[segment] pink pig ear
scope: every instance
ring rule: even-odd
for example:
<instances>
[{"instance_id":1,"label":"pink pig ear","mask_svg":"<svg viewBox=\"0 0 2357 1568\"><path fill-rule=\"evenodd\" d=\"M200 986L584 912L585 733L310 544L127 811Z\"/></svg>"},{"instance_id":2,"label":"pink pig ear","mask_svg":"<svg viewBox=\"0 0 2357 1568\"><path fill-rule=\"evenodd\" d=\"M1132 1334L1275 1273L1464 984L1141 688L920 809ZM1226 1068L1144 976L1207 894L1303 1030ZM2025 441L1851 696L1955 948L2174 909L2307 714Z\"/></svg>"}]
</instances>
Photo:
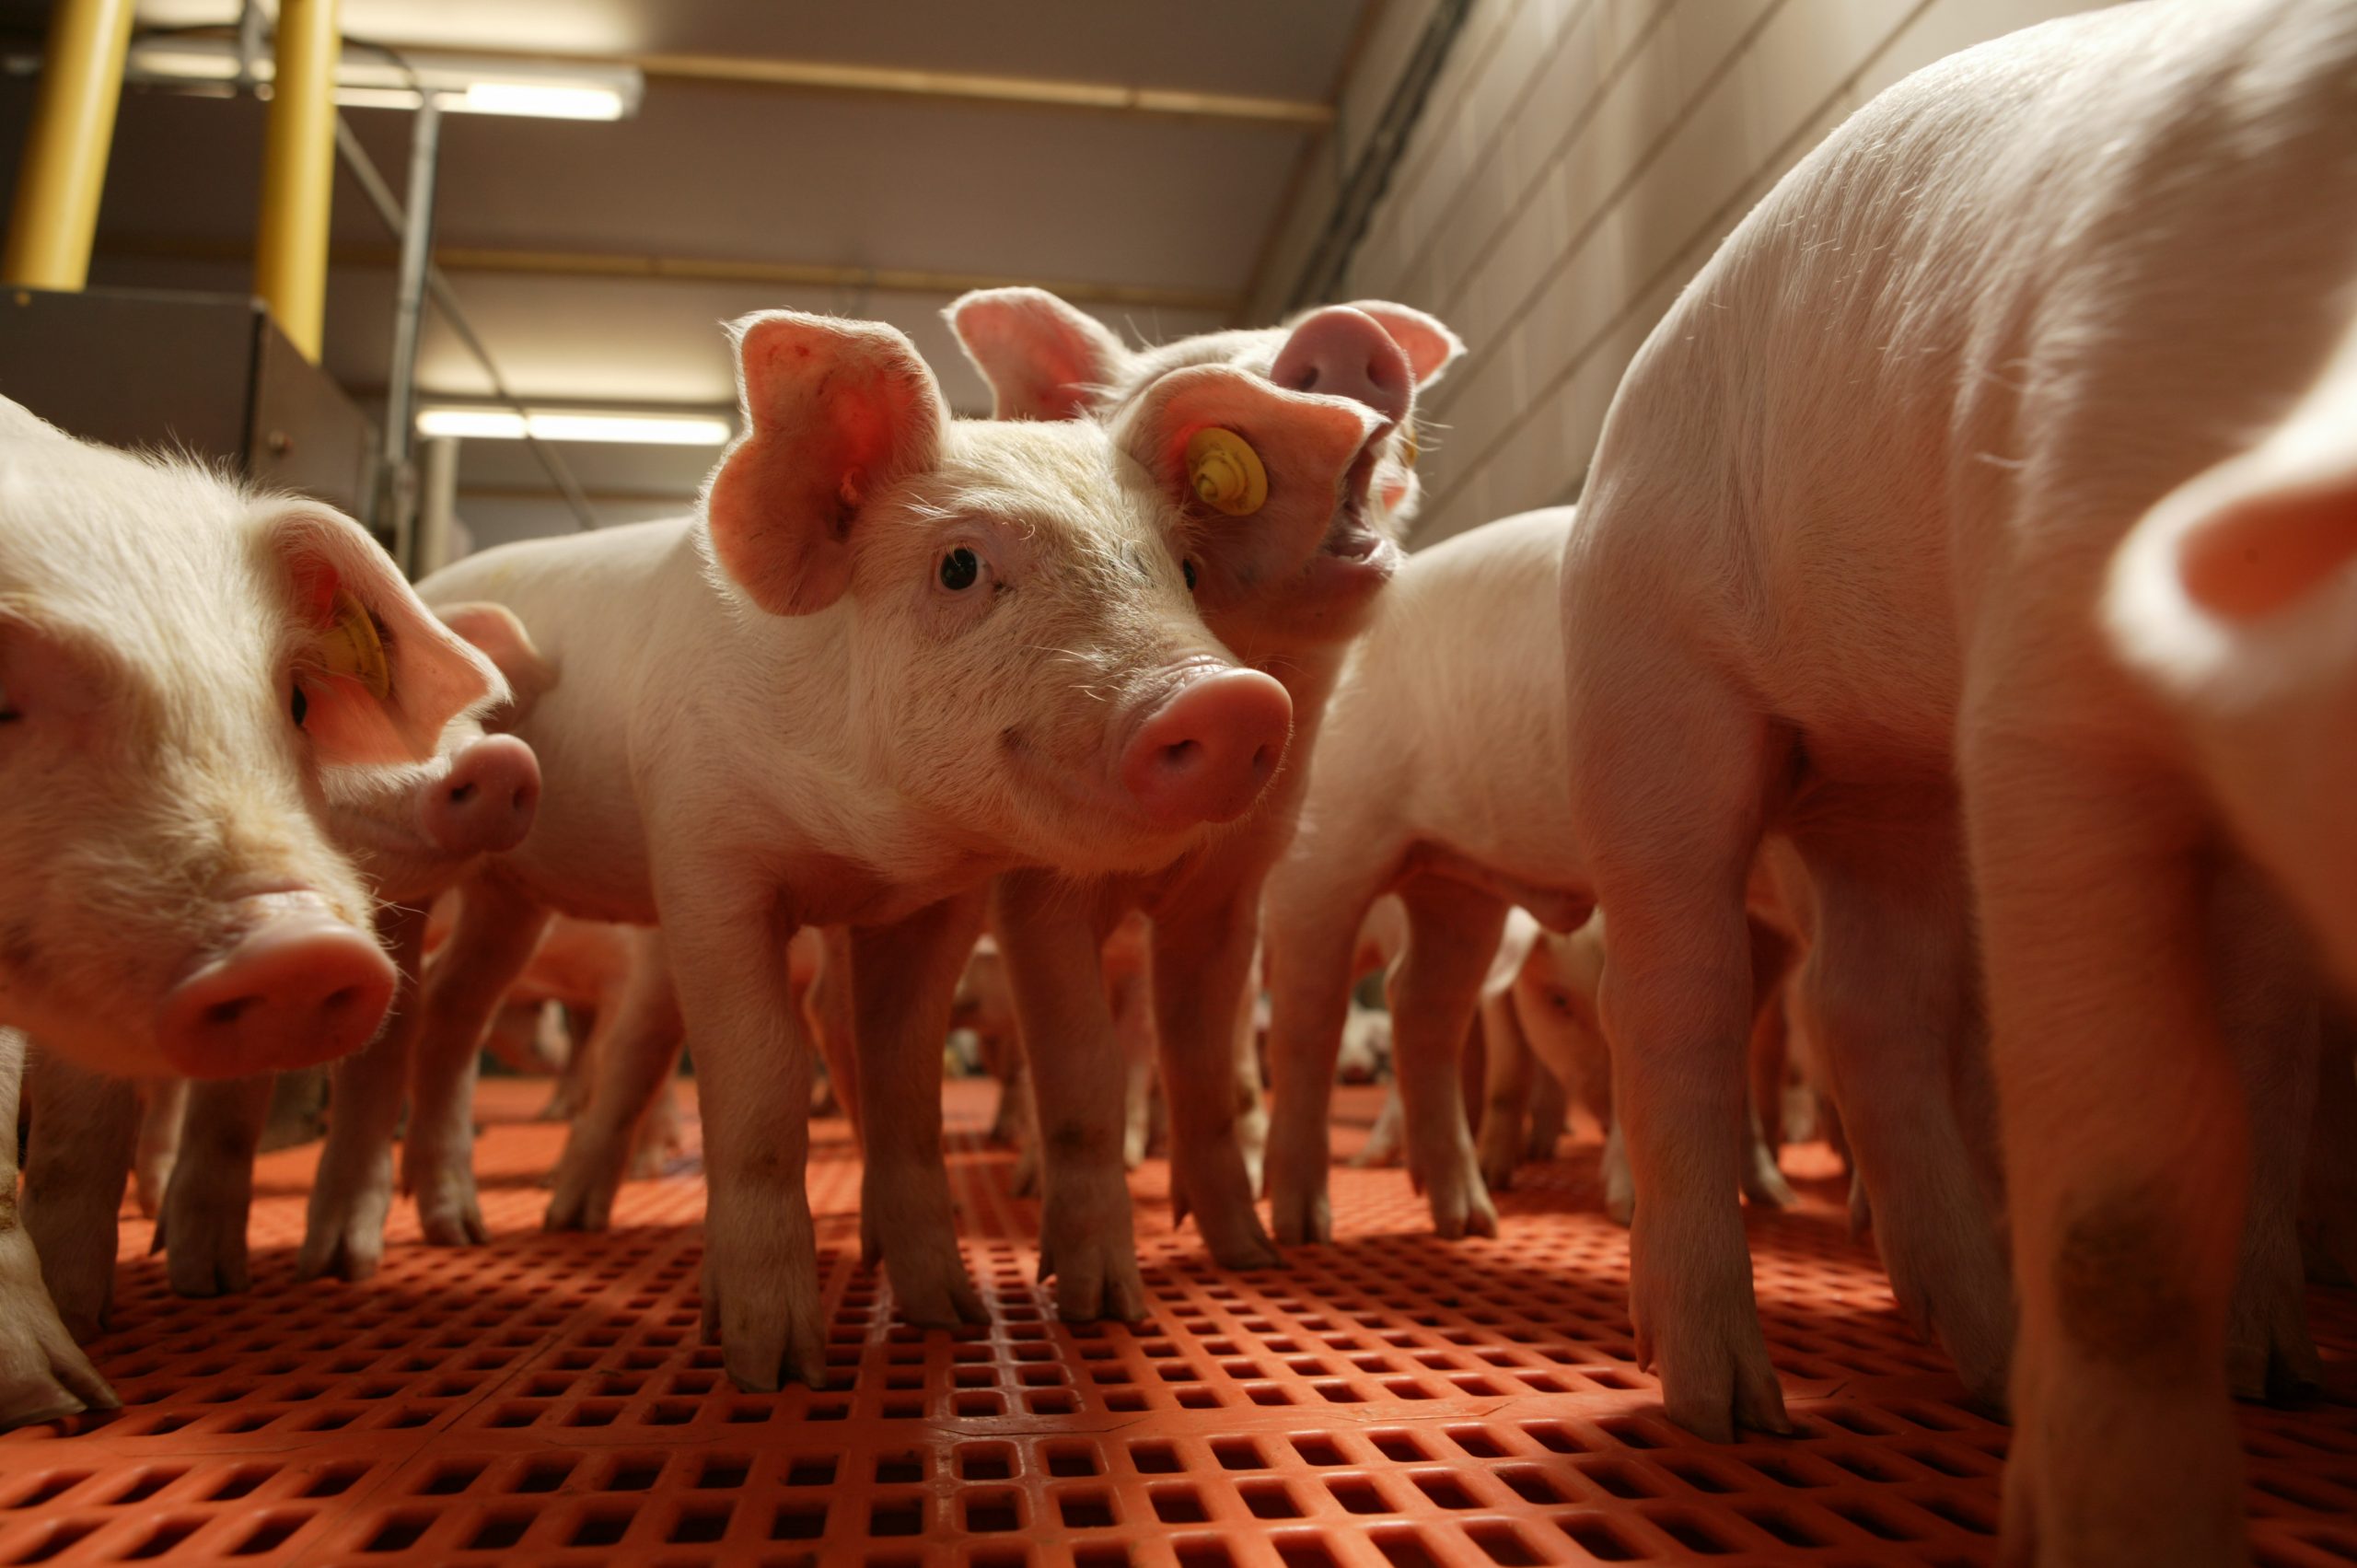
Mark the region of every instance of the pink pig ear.
<instances>
[{"instance_id":1,"label":"pink pig ear","mask_svg":"<svg viewBox=\"0 0 2357 1568\"><path fill-rule=\"evenodd\" d=\"M1370 317L1382 325L1410 361L1419 389L1433 385L1466 350L1458 335L1434 317L1409 306L1380 300L1354 301L1352 308Z\"/></svg>"},{"instance_id":2,"label":"pink pig ear","mask_svg":"<svg viewBox=\"0 0 2357 1568\"><path fill-rule=\"evenodd\" d=\"M321 761L333 764L374 764L423 761L436 753L443 730L454 716L505 697L505 686L490 661L427 611L377 543L358 525L338 514L301 509L278 517L268 531L269 544L290 575L296 645L294 663L307 702L303 726Z\"/></svg>"},{"instance_id":3,"label":"pink pig ear","mask_svg":"<svg viewBox=\"0 0 2357 1568\"><path fill-rule=\"evenodd\" d=\"M1092 407L1097 390L1117 384L1130 353L1114 334L1096 319L1046 291L1025 286L970 291L944 311L968 356L993 388L994 419L1066 420L1083 416Z\"/></svg>"},{"instance_id":4,"label":"pink pig ear","mask_svg":"<svg viewBox=\"0 0 2357 1568\"><path fill-rule=\"evenodd\" d=\"M439 606L435 612L449 629L486 656L507 682L512 700L505 722L511 722L528 712L540 696L556 684L557 672L540 653L520 620L505 605L484 601Z\"/></svg>"},{"instance_id":5,"label":"pink pig ear","mask_svg":"<svg viewBox=\"0 0 2357 1568\"><path fill-rule=\"evenodd\" d=\"M1387 421L1354 400L1288 391L1252 373L1211 364L1174 371L1156 378L1122 419L1116 438L1154 477L1162 492L1187 519L1181 544L1199 563L1198 597L1208 610L1225 608L1306 566L1324 541L1335 515L1367 477L1361 453Z\"/></svg>"},{"instance_id":6,"label":"pink pig ear","mask_svg":"<svg viewBox=\"0 0 2357 1568\"><path fill-rule=\"evenodd\" d=\"M853 531L877 494L900 477L936 466L947 415L933 374L902 333L883 325L778 310L735 322L747 431L723 459L708 486L705 511L714 552L721 568L762 609L780 615L807 614L826 608L846 592L852 576Z\"/></svg>"},{"instance_id":7,"label":"pink pig ear","mask_svg":"<svg viewBox=\"0 0 2357 1568\"><path fill-rule=\"evenodd\" d=\"M2194 482L2224 494L2214 496L2211 509L2185 529L2178 545L2177 567L2187 598L2211 614L2230 622L2254 621L2293 606L2357 565L2357 465L2247 486L2222 473Z\"/></svg>"}]
</instances>

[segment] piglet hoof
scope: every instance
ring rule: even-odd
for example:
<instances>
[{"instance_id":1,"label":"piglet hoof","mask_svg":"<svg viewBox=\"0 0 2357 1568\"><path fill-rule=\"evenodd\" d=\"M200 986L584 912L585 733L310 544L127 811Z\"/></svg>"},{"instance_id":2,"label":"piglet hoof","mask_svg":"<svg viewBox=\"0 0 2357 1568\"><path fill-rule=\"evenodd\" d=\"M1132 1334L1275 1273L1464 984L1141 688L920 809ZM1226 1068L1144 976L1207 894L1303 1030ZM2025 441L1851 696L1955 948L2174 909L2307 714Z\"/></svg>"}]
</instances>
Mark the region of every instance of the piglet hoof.
<instances>
[{"instance_id":1,"label":"piglet hoof","mask_svg":"<svg viewBox=\"0 0 2357 1568\"><path fill-rule=\"evenodd\" d=\"M1520 1139L1509 1131L1493 1125L1484 1127L1480 1142L1478 1162L1480 1176L1488 1190L1493 1192L1509 1191L1521 1160Z\"/></svg>"},{"instance_id":2,"label":"piglet hoof","mask_svg":"<svg viewBox=\"0 0 2357 1568\"><path fill-rule=\"evenodd\" d=\"M1784 1212L1798 1207L1799 1199L1765 1145L1754 1146L1747 1164L1741 1186L1745 1195L1754 1203Z\"/></svg>"},{"instance_id":3,"label":"piglet hoof","mask_svg":"<svg viewBox=\"0 0 2357 1568\"><path fill-rule=\"evenodd\" d=\"M390 1148L378 1146L355 1175L351 1167L323 1166L309 1200L305 1237L297 1259L297 1277L306 1280L331 1276L356 1283L373 1276L381 1260L392 1187Z\"/></svg>"},{"instance_id":4,"label":"piglet hoof","mask_svg":"<svg viewBox=\"0 0 2357 1568\"><path fill-rule=\"evenodd\" d=\"M418 1196L418 1214L423 1239L430 1246L459 1247L486 1244L489 1235L470 1180L463 1191L447 1189Z\"/></svg>"},{"instance_id":5,"label":"piglet hoof","mask_svg":"<svg viewBox=\"0 0 2357 1568\"><path fill-rule=\"evenodd\" d=\"M702 1333L705 1341L722 1346L724 1366L735 1386L747 1392L775 1392L790 1378L814 1388L824 1388L828 1380L816 1281L748 1281L742 1292L726 1290L718 1282L715 1266L708 1251L703 1278Z\"/></svg>"},{"instance_id":6,"label":"piglet hoof","mask_svg":"<svg viewBox=\"0 0 2357 1568\"><path fill-rule=\"evenodd\" d=\"M953 1328L967 1324L987 1324L991 1318L956 1249L935 1246L917 1247L905 1242L895 1247L884 1263L898 1315L905 1322L923 1328Z\"/></svg>"},{"instance_id":7,"label":"piglet hoof","mask_svg":"<svg viewBox=\"0 0 2357 1568\"><path fill-rule=\"evenodd\" d=\"M167 1191L158 1234L165 1241L168 1278L176 1295L200 1299L243 1293L250 1286L246 1223L250 1201L250 1171L230 1172L211 1162L183 1161Z\"/></svg>"},{"instance_id":8,"label":"piglet hoof","mask_svg":"<svg viewBox=\"0 0 2357 1568\"><path fill-rule=\"evenodd\" d=\"M119 1409L120 1400L76 1345L43 1285L41 1267L29 1237L19 1225L0 1231L0 1430L61 1420L92 1410Z\"/></svg>"},{"instance_id":9,"label":"piglet hoof","mask_svg":"<svg viewBox=\"0 0 2357 1568\"><path fill-rule=\"evenodd\" d=\"M1323 1245L1332 1240L1331 1213L1325 1174L1322 1167L1307 1171L1297 1169L1272 1146L1269 1178L1271 1228L1276 1239L1284 1246Z\"/></svg>"},{"instance_id":10,"label":"piglet hoof","mask_svg":"<svg viewBox=\"0 0 2357 1568\"><path fill-rule=\"evenodd\" d=\"M1498 1229L1497 1216L1470 1147L1460 1139L1429 1158L1411 1162L1411 1178L1427 1197L1436 1236L1445 1240L1457 1240L1469 1236L1496 1237Z\"/></svg>"},{"instance_id":11,"label":"piglet hoof","mask_svg":"<svg viewBox=\"0 0 2357 1568\"><path fill-rule=\"evenodd\" d=\"M1247 1271L1283 1266L1283 1260L1260 1219L1253 1202L1251 1184L1240 1160L1188 1161L1174 1156L1173 1183L1175 1219L1191 1213L1215 1262L1226 1269Z\"/></svg>"},{"instance_id":12,"label":"piglet hoof","mask_svg":"<svg viewBox=\"0 0 2357 1568\"><path fill-rule=\"evenodd\" d=\"M1108 1168L1051 1176L1051 1185L1042 1206L1039 1279L1056 1278L1059 1316L1069 1321L1118 1320L1135 1323L1147 1317L1146 1297L1135 1254L1128 1190L1118 1166L1108 1163Z\"/></svg>"},{"instance_id":13,"label":"piglet hoof","mask_svg":"<svg viewBox=\"0 0 2357 1568\"><path fill-rule=\"evenodd\" d=\"M622 1158L616 1135L586 1118L573 1127L553 1174L553 1193L543 1219L543 1228L550 1231L603 1231L610 1225L611 1210L622 1176Z\"/></svg>"},{"instance_id":14,"label":"piglet hoof","mask_svg":"<svg viewBox=\"0 0 2357 1568\"><path fill-rule=\"evenodd\" d=\"M1640 1358L1660 1379L1666 1412L1672 1422L1709 1442L1732 1443L1738 1427L1790 1434L1780 1388L1746 1281L1734 1280L1716 1288L1681 1269L1683 1278L1640 1283L1657 1272L1638 1270L1632 1257L1631 1314L1638 1330ZM1747 1272L1748 1256L1737 1253L1736 1267Z\"/></svg>"},{"instance_id":15,"label":"piglet hoof","mask_svg":"<svg viewBox=\"0 0 2357 1568\"><path fill-rule=\"evenodd\" d=\"M2267 1271L2272 1277L2263 1281L2247 1261L2232 1304L2229 1321L2228 1370L2231 1390L2236 1400L2254 1402L2299 1403L2313 1399L2324 1387L2323 1366L2307 1325L2302 1277L2295 1271Z\"/></svg>"}]
</instances>

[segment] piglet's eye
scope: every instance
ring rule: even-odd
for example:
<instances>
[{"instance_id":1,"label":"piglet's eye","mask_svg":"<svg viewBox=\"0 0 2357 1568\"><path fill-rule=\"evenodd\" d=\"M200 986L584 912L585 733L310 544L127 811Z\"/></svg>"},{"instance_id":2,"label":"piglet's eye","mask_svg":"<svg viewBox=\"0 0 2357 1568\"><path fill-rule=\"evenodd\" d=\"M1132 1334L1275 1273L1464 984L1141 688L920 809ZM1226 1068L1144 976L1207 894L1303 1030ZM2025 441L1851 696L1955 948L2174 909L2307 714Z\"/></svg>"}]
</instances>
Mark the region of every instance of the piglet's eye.
<instances>
[{"instance_id":1,"label":"piglet's eye","mask_svg":"<svg viewBox=\"0 0 2357 1568\"><path fill-rule=\"evenodd\" d=\"M293 685L290 710L293 721L297 728L303 727L308 711L308 698L300 683L296 682Z\"/></svg>"},{"instance_id":2,"label":"piglet's eye","mask_svg":"<svg viewBox=\"0 0 2357 1568\"><path fill-rule=\"evenodd\" d=\"M1197 569L1194 563L1190 559L1182 561L1182 572L1185 583L1190 592L1196 590L1198 580Z\"/></svg>"},{"instance_id":3,"label":"piglet's eye","mask_svg":"<svg viewBox=\"0 0 2357 1568\"><path fill-rule=\"evenodd\" d=\"M17 721L22 714L11 705L6 688L0 686L0 725Z\"/></svg>"},{"instance_id":4,"label":"piglet's eye","mask_svg":"<svg viewBox=\"0 0 2357 1568\"><path fill-rule=\"evenodd\" d=\"M952 591L961 591L973 586L979 580L980 562L972 549L961 546L946 552L940 562L938 575L941 586Z\"/></svg>"}]
</instances>

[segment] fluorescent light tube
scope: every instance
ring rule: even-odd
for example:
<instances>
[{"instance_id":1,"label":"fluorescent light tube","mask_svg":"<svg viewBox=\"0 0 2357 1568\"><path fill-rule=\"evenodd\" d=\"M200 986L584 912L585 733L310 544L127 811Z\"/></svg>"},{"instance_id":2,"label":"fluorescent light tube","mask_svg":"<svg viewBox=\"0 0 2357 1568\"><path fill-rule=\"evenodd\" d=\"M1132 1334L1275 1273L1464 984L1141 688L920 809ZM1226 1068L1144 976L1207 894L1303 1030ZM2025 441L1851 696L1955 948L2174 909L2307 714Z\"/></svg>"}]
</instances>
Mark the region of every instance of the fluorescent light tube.
<instances>
[{"instance_id":1,"label":"fluorescent light tube","mask_svg":"<svg viewBox=\"0 0 2357 1568\"><path fill-rule=\"evenodd\" d=\"M423 409L416 419L419 435L479 439L520 439L528 433L542 440L608 444L714 446L725 444L734 432L729 421L713 416L595 411L531 411L523 416L507 408L438 406Z\"/></svg>"}]
</instances>

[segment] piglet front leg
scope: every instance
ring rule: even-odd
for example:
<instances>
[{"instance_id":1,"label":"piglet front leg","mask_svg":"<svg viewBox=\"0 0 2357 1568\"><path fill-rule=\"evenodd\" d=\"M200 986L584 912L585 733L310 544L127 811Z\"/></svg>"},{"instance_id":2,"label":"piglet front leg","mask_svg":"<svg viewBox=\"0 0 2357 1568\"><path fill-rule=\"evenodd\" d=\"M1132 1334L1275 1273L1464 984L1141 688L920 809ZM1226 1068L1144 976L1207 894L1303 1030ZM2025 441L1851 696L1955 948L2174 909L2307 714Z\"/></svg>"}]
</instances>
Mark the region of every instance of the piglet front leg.
<instances>
[{"instance_id":1,"label":"piglet front leg","mask_svg":"<svg viewBox=\"0 0 2357 1568\"><path fill-rule=\"evenodd\" d=\"M32 1043L22 1074L30 1086L34 1118L27 1149L22 1223L56 1315L75 1340L86 1342L103 1332L110 1314L119 1233L118 1217L135 1144L140 1112L136 1084L86 1069ZM23 1036L0 1030L0 1036L21 1042ZM0 1121L13 1132L14 1121Z\"/></svg>"},{"instance_id":2,"label":"piglet front leg","mask_svg":"<svg viewBox=\"0 0 2357 1568\"><path fill-rule=\"evenodd\" d=\"M862 1205L863 1253L888 1269L899 1311L910 1322L936 1327L989 1320L959 1254L942 1145L942 1049L958 981L980 933L984 907L980 892L943 901L893 924L852 932L850 962L865 1162Z\"/></svg>"},{"instance_id":3,"label":"piglet front leg","mask_svg":"<svg viewBox=\"0 0 2357 1568\"><path fill-rule=\"evenodd\" d=\"M357 1283L373 1275L381 1260L393 1186L392 1145L402 1110L412 1047L422 1022L417 995L427 913L423 906L387 905L377 914L377 930L395 962L399 978L394 1005L377 1040L332 1066L329 1129L308 1202L306 1232L297 1260L297 1276L306 1280L328 1274Z\"/></svg>"},{"instance_id":4,"label":"piglet front leg","mask_svg":"<svg viewBox=\"0 0 2357 1568\"><path fill-rule=\"evenodd\" d=\"M738 1388L774 1391L788 1376L815 1388L825 1384L825 1326L820 1307L815 1231L805 1183L815 1049L792 992L785 950L794 932L776 888L746 884L740 868L676 856L657 898L686 1030L695 1046L708 1189L702 1289L704 1337L722 1345L724 1366Z\"/></svg>"},{"instance_id":5,"label":"piglet front leg","mask_svg":"<svg viewBox=\"0 0 2357 1568\"><path fill-rule=\"evenodd\" d=\"M68 1334L43 1284L41 1263L17 1208L16 1141L14 1135L26 1051L24 1035L0 1028L0 1127L8 1132L0 1138L0 1429L65 1418L89 1409L115 1410L121 1402Z\"/></svg>"},{"instance_id":6,"label":"piglet front leg","mask_svg":"<svg viewBox=\"0 0 2357 1568\"><path fill-rule=\"evenodd\" d=\"M1255 1209L1256 1183L1246 1160L1240 1128L1262 1112L1256 1070L1248 1087L1237 1063L1250 1028L1250 982L1259 936L1256 888L1237 897L1157 913L1154 929L1154 995L1170 1116L1173 1196L1182 1213L1192 1212L1212 1256L1225 1268L1244 1269L1282 1266L1283 1260Z\"/></svg>"},{"instance_id":7,"label":"piglet front leg","mask_svg":"<svg viewBox=\"0 0 2357 1568\"><path fill-rule=\"evenodd\" d=\"M1090 911L1077 906L1066 884L1044 873L1003 875L994 889L993 923L1005 960L1031 1074L1041 1174L1040 1278L1057 1277L1060 1314L1074 1322L1110 1318L1135 1323L1146 1316L1144 1290L1136 1258L1130 1197L1121 1159L1125 1074L1101 976L1102 928Z\"/></svg>"}]
</instances>

